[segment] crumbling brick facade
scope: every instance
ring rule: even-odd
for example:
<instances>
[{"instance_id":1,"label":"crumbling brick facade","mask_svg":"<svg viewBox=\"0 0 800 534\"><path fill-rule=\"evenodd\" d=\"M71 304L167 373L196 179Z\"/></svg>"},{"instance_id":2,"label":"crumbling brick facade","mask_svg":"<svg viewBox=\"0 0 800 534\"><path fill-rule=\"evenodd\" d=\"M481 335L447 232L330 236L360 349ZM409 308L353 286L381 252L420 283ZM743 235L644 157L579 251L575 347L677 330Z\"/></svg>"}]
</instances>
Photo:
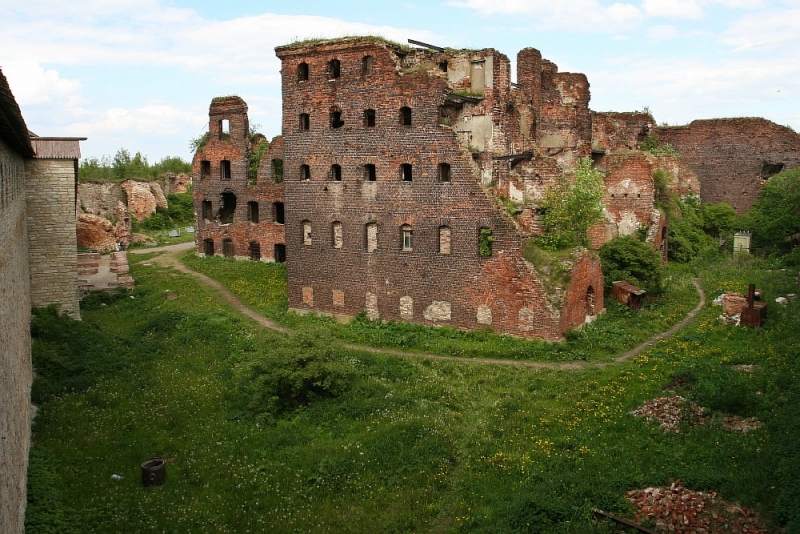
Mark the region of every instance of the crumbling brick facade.
<instances>
[{"instance_id":1,"label":"crumbling brick facade","mask_svg":"<svg viewBox=\"0 0 800 534\"><path fill-rule=\"evenodd\" d=\"M263 136L251 136L246 103L237 96L214 98L209 108L209 130L205 144L194 156L192 169L194 189L196 250L199 255L214 255L271 262L284 262L286 257L285 237L284 187L282 173L283 143L281 138L274 139L267 153L263 155L257 168L251 165L250 157Z\"/></svg>"},{"instance_id":2,"label":"crumbling brick facade","mask_svg":"<svg viewBox=\"0 0 800 534\"><path fill-rule=\"evenodd\" d=\"M701 199L705 202L727 202L740 214L750 208L757 197L765 180L782 170L800 167L800 136L790 128L781 126L762 118L737 118L727 119L697 120L686 126L674 127L657 127L652 134L662 142L669 143L680 155L681 162L690 168L699 178L701 186Z\"/></svg>"},{"instance_id":3,"label":"crumbling brick facade","mask_svg":"<svg viewBox=\"0 0 800 534\"><path fill-rule=\"evenodd\" d=\"M518 61L522 89L511 87L509 58L493 50L436 51L402 48L372 37L344 39L280 47L275 51L282 61L284 160L286 187L289 308L349 316L364 312L372 319L413 321L422 324L472 328L489 327L512 335L555 339L603 309L602 280L599 263L585 254L573 261L569 287L548 287L532 264L522 257L523 239L533 234L500 203L500 196L519 197L522 205L544 188L545 184L592 150L588 83L585 76L560 73L535 50L523 50ZM536 228L535 215L529 210L530 228Z\"/></svg>"}]
</instances>

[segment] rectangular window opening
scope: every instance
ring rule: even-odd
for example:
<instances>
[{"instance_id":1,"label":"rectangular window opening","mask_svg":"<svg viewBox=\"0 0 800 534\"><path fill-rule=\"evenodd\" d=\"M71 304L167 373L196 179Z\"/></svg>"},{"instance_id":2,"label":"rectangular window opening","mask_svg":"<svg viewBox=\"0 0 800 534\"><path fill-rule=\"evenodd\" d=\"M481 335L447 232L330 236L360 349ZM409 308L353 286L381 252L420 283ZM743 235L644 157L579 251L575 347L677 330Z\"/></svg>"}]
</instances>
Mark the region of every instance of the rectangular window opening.
<instances>
[{"instance_id":1,"label":"rectangular window opening","mask_svg":"<svg viewBox=\"0 0 800 534\"><path fill-rule=\"evenodd\" d=\"M255 223L259 222L259 203L251 200L248 204L248 221Z\"/></svg>"},{"instance_id":2,"label":"rectangular window opening","mask_svg":"<svg viewBox=\"0 0 800 534\"><path fill-rule=\"evenodd\" d=\"M376 181L376 168L374 164L366 164L364 167L364 177L365 181L369 181L373 182Z\"/></svg>"},{"instance_id":3,"label":"rectangular window opening","mask_svg":"<svg viewBox=\"0 0 800 534\"><path fill-rule=\"evenodd\" d=\"M401 164L401 177L402 181L406 181L408 182L412 181L413 176L412 171L412 164Z\"/></svg>"},{"instance_id":4,"label":"rectangular window opening","mask_svg":"<svg viewBox=\"0 0 800 534\"><path fill-rule=\"evenodd\" d=\"M220 180L231 180L231 162L227 160L222 160L220 163Z\"/></svg>"}]
</instances>

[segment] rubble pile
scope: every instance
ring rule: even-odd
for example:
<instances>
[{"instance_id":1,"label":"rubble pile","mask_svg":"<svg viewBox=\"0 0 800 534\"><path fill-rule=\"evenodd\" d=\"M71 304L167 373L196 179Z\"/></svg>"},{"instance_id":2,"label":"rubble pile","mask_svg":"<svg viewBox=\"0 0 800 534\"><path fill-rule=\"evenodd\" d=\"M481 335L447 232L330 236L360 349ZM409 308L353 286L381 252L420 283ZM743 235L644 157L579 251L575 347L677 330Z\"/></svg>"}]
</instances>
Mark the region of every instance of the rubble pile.
<instances>
[{"instance_id":1,"label":"rubble pile","mask_svg":"<svg viewBox=\"0 0 800 534\"><path fill-rule=\"evenodd\" d=\"M649 421L656 421L663 430L680 433L680 425L683 420L690 426L698 426L706 424L705 410L694 402L689 401L678 395L670 395L672 396L657 398L649 401L632 412L635 416L644 418Z\"/></svg>"},{"instance_id":2,"label":"rubble pile","mask_svg":"<svg viewBox=\"0 0 800 534\"><path fill-rule=\"evenodd\" d=\"M725 416L723 419L723 426L728 429L740 432L744 434L759 429L763 426L763 422L753 417L748 418L744 418L740 416Z\"/></svg>"},{"instance_id":3,"label":"rubble pile","mask_svg":"<svg viewBox=\"0 0 800 534\"><path fill-rule=\"evenodd\" d=\"M742 507L737 503L731 504L723 501L715 491L697 492L680 486L680 479L668 487L654 487L626 492L625 496L632 504L636 511L634 519L638 522L647 522L655 524L656 530L678 534L699 533L733 533L766 534L768 531L755 512Z\"/></svg>"}]
</instances>

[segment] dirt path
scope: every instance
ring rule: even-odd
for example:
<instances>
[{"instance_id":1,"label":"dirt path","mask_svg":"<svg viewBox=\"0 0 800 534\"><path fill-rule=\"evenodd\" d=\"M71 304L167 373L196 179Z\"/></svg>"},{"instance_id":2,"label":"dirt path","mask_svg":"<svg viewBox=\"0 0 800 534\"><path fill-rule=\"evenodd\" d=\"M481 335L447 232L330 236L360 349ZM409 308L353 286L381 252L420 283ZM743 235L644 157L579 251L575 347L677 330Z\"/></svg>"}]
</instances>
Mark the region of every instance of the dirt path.
<instances>
[{"instance_id":1,"label":"dirt path","mask_svg":"<svg viewBox=\"0 0 800 534\"><path fill-rule=\"evenodd\" d=\"M694 284L700 298L699 304L680 321L667 330L653 336L649 340L617 357L611 362L574 362L560 363L524 361L505 359L474 358L455 356L449 356L352 344L344 344L346 348L370 353L417 357L427 359L502 365L509 365L539 369L570 370L601 368L628 360L654 345L658 341L672 335L687 325L705 305L706 298L697 278ZM281 326L250 308L220 283L205 275L192 270L179 261L178 254L193 248L195 244L190 242L163 247L131 250L129 254L137 254L153 252L164 252L150 260L160 265L171 268L194 277L207 289L211 291L221 301L231 305L237 310L265 327L281 333L288 333L292 330Z\"/></svg>"}]
</instances>

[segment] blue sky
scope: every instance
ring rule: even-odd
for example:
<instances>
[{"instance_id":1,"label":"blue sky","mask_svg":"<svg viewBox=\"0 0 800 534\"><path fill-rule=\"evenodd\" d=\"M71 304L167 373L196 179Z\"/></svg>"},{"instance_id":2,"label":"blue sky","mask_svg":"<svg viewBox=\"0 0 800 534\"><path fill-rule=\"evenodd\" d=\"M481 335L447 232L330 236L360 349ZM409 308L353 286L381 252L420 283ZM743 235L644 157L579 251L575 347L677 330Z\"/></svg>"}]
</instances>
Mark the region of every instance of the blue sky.
<instances>
[{"instance_id":1,"label":"blue sky","mask_svg":"<svg viewBox=\"0 0 800 534\"><path fill-rule=\"evenodd\" d=\"M585 72L591 85L593 111L634 111L648 107L659 123L682 124L701 118L759 116L800 131L800 0L646 0L624 1L584 0L414 0L382 2L358 0L273 2L269 1L99 0L0 0L0 63L30 129L39 135L89 137L82 145L83 157L111 156L120 148L142 152L153 163L168 155L191 159L188 141L206 131L209 101L215 96L238 94L248 102L251 122L270 138L280 133L280 65L273 48L299 39L372 33L405 43L409 38L453 48L494 48L515 60L519 49L536 47L563 72Z\"/></svg>"}]
</instances>

